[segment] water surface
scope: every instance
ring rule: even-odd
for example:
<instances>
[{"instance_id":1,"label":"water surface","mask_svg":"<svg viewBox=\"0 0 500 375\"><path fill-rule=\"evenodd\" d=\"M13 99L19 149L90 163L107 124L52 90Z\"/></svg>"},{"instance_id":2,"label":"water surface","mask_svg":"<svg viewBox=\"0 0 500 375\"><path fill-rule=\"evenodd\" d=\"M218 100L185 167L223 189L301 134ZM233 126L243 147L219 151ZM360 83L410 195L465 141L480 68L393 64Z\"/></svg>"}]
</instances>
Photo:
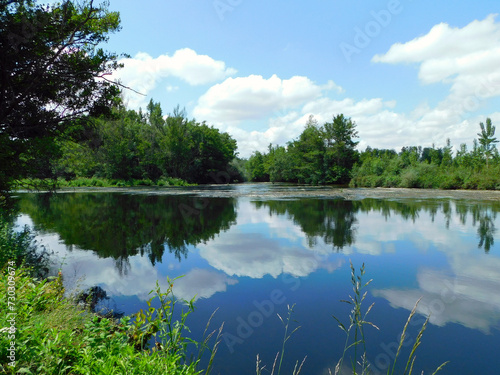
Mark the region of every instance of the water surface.
<instances>
[{"instance_id":1,"label":"water surface","mask_svg":"<svg viewBox=\"0 0 500 375\"><path fill-rule=\"evenodd\" d=\"M107 291L112 307L130 315L143 307L157 281L166 288L168 278L185 275L174 283L176 297L196 300L196 311L188 322L194 337L200 337L212 312L218 308L212 323L214 329L224 322L224 335L212 374L255 374L255 360L257 353L269 370L276 354L281 349L284 329L276 314L287 316L287 305L295 305L293 317L301 327L287 343L284 373L291 373L294 364L307 356L302 373L320 375L334 368L342 352L345 338L331 314L346 322L350 306L339 301L352 295L350 261L357 268L366 265L366 281L372 279L364 306L376 303L368 317L380 330L366 327L368 357L374 374L384 373L397 348L397 339L415 302L421 298L415 323L410 325L407 343L414 340L425 316L430 315L429 324L417 353L416 373L431 374L443 361L450 361L441 374L492 374L498 372L500 344L500 251L497 231L500 202L473 195L438 193L429 198L420 193L409 198L401 194L372 198L363 190L321 188L263 184L154 190L149 189L91 192L68 192L54 195L20 194L20 223L32 224L38 232L40 241L56 253L68 288L98 285Z\"/></svg>"}]
</instances>

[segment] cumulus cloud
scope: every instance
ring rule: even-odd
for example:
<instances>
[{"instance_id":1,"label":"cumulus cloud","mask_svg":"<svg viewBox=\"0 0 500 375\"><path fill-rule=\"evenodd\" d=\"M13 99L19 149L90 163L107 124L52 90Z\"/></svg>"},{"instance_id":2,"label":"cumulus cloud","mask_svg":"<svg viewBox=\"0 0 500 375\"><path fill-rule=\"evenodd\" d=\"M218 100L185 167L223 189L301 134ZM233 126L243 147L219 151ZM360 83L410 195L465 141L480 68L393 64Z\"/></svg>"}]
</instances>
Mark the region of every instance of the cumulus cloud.
<instances>
[{"instance_id":1,"label":"cumulus cloud","mask_svg":"<svg viewBox=\"0 0 500 375\"><path fill-rule=\"evenodd\" d=\"M489 279L480 274L469 276L460 273L456 275L449 275L443 271L424 268L417 273L418 289L409 290L395 289L374 290L373 294L388 300L391 306L404 308L410 311L418 299L422 298L417 308L417 312L425 316L430 316L429 322L440 327L450 323L457 323L469 328L476 329L489 334L491 327L496 325L500 318L498 314L500 310L500 281ZM474 257L468 257L468 261L472 262L473 266L487 266L488 261L479 261ZM498 259L495 259L495 266L499 266Z\"/></svg>"},{"instance_id":2,"label":"cumulus cloud","mask_svg":"<svg viewBox=\"0 0 500 375\"><path fill-rule=\"evenodd\" d=\"M325 86L318 85L305 76L295 76L288 79L281 79L276 74L267 79L260 75L251 75L246 77L228 78L223 82L212 86L199 100L194 112L195 117L202 118L210 122L239 122L245 120L263 119L281 109L290 108L302 105L320 96L324 90L334 90L340 93L343 89L330 80Z\"/></svg>"},{"instance_id":3,"label":"cumulus cloud","mask_svg":"<svg viewBox=\"0 0 500 375\"><path fill-rule=\"evenodd\" d=\"M195 268L191 270L184 276L175 282L174 292L176 296L186 300L203 298L209 298L216 293L226 291L228 285L233 285L237 283L237 279L232 279L221 273L210 270Z\"/></svg>"},{"instance_id":4,"label":"cumulus cloud","mask_svg":"<svg viewBox=\"0 0 500 375\"><path fill-rule=\"evenodd\" d=\"M500 58L500 23L495 21L497 14L493 14L481 21L476 20L462 28L456 28L444 23L435 26L425 35L414 39L408 42L394 44L387 53L373 56L372 61L382 63L412 63L419 64L419 78L423 84L430 84L440 82L451 85L449 96L440 103L434 110L431 116L440 116L440 121L446 123L456 122L464 113L478 110L487 98L500 96L500 66L498 62Z\"/></svg>"},{"instance_id":5,"label":"cumulus cloud","mask_svg":"<svg viewBox=\"0 0 500 375\"><path fill-rule=\"evenodd\" d=\"M194 50L187 48L176 50L172 56L166 55L161 55L155 58L144 52L140 52L132 58L126 58L119 61L125 66L114 73L112 78L118 80L123 84L143 94L148 95L163 80L168 77L174 77L180 79L193 86L207 84L222 80L236 73L235 69L226 67L226 64L222 61L214 60L211 56L197 54ZM142 96L126 91L125 92L126 98L129 102L129 105L135 108L145 100ZM166 89L171 91L177 88L169 84L165 84Z\"/></svg>"},{"instance_id":6,"label":"cumulus cloud","mask_svg":"<svg viewBox=\"0 0 500 375\"><path fill-rule=\"evenodd\" d=\"M393 307L412 310L417 300L422 297L416 312L426 316L430 314L430 323L439 326L455 323L487 333L500 321L500 277L498 273L500 258L488 256L477 256L477 228L471 225L464 225L457 215L447 219L445 214L439 211L434 215L424 211L419 211L418 220L409 224L398 214L388 216L391 225L379 224L384 221L382 214L358 215L360 226L356 243L351 250L361 253L376 255L392 250L386 246L395 241L408 241L419 251L424 252L431 247L435 247L445 255L448 260L449 268L441 269L422 267L417 271L417 288L390 288L373 290L374 295L386 299ZM457 211L456 205L452 202L451 211ZM372 245L374 243L384 243L384 247ZM454 230L443 230L448 224Z\"/></svg>"},{"instance_id":7,"label":"cumulus cloud","mask_svg":"<svg viewBox=\"0 0 500 375\"><path fill-rule=\"evenodd\" d=\"M241 277L261 278L266 275L270 275L275 278L283 273L287 273L297 277L306 276L320 267L320 263L313 253L304 249L296 248L284 248L280 246L278 241L268 239L259 234L247 233L226 233L219 237L217 242L208 243L199 246L201 256L208 261L211 266L231 276L233 275Z\"/></svg>"}]
</instances>

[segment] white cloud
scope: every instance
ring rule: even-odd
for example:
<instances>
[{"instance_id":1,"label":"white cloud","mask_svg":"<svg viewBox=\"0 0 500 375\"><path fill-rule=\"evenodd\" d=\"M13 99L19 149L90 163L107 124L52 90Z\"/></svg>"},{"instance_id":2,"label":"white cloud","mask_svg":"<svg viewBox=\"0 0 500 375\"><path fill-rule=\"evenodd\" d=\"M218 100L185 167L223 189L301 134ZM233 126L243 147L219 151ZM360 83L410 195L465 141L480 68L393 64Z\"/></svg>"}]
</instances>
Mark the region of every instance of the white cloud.
<instances>
[{"instance_id":1,"label":"white cloud","mask_svg":"<svg viewBox=\"0 0 500 375\"><path fill-rule=\"evenodd\" d=\"M181 278L175 281L174 294L179 297L185 300L204 298L209 298L214 294L218 292L223 292L227 290L227 286L236 284L238 282L236 279L232 279L223 274L214 271L203 269L194 268Z\"/></svg>"},{"instance_id":2,"label":"white cloud","mask_svg":"<svg viewBox=\"0 0 500 375\"><path fill-rule=\"evenodd\" d=\"M377 255L391 250L386 246L395 241L410 241L415 248L424 253L433 246L448 258L449 269L432 269L428 267L421 267L417 272L418 287L410 289L394 288L373 290L373 295L386 299L393 307L411 310L418 299L423 297L416 311L425 316L430 315L430 323L439 326L455 323L487 333L500 319L500 277L498 273L500 258L489 255L477 253L477 226L463 224L455 214L450 218L449 225L452 230L445 230L447 219L443 211L439 210L435 216L426 211L418 211L418 220L410 222L391 212L387 219L389 223L379 224L385 221L382 214L378 215L371 211L369 215L358 214L359 226L356 242L352 249L359 253ZM456 204L452 202L450 212L458 212ZM466 217L469 221L473 215L472 211ZM383 246L374 246L373 243L386 244Z\"/></svg>"},{"instance_id":3,"label":"white cloud","mask_svg":"<svg viewBox=\"0 0 500 375\"><path fill-rule=\"evenodd\" d=\"M239 122L245 120L264 119L268 116L281 110L302 105L320 96L323 90L334 90L341 92L341 88L332 81L323 86L317 85L307 77L295 76L289 79L281 79L276 74L267 79L259 75L251 75L246 77L228 78L223 82L212 86L204 95L199 98L198 104L194 111L195 116L211 122Z\"/></svg>"},{"instance_id":4,"label":"white cloud","mask_svg":"<svg viewBox=\"0 0 500 375\"><path fill-rule=\"evenodd\" d=\"M279 245L279 241L267 239L260 235L252 233L223 233L216 242L212 242L198 246L200 250L200 255L214 268L222 271L231 276L258 278L270 275L275 278L284 273L299 277L306 276L321 267L320 260L310 251L298 248L285 248Z\"/></svg>"},{"instance_id":5,"label":"white cloud","mask_svg":"<svg viewBox=\"0 0 500 375\"><path fill-rule=\"evenodd\" d=\"M492 14L482 21L476 20L462 28L455 28L443 23L435 26L425 35L414 39L406 43L398 43L393 45L386 54L373 56L372 61L386 63L419 63L419 79L425 84L440 82L451 85L449 96L440 103L434 110L433 116L439 115L441 123L448 124L459 122L461 117L467 112L475 112L485 104L485 100L492 97L500 96L500 46L500 23L495 22L496 15ZM436 122L432 122L432 126L436 126Z\"/></svg>"},{"instance_id":6,"label":"white cloud","mask_svg":"<svg viewBox=\"0 0 500 375\"><path fill-rule=\"evenodd\" d=\"M119 80L123 84L143 94L147 95L164 79L170 77L174 77L182 80L193 86L207 84L221 80L236 73L235 69L226 67L225 63L222 61L215 60L209 56L197 54L194 50L187 48L177 50L172 56L164 54L154 58L148 54L143 52L138 53L132 58L121 59L119 62L124 64L124 67L113 74L113 79ZM131 92L126 89L124 93L131 107L136 108L144 104L145 99L141 96ZM166 89L170 91L177 88L169 84L165 84Z\"/></svg>"},{"instance_id":7,"label":"white cloud","mask_svg":"<svg viewBox=\"0 0 500 375\"><path fill-rule=\"evenodd\" d=\"M325 269L332 272L343 264L342 260L329 261L328 257L331 252L331 247L321 246L316 246L312 249L308 247L306 236L299 226L283 215L267 215L268 207L256 208L253 203L242 201L238 213L238 225L244 227L254 224L265 224L271 238L263 236L260 229L255 232L243 233L237 230L221 233L217 240L198 245L200 256L205 259L213 267L231 276L259 278L269 275L275 278L284 273L297 277L304 277L319 269ZM282 242L285 238L289 242L285 247Z\"/></svg>"},{"instance_id":8,"label":"white cloud","mask_svg":"<svg viewBox=\"0 0 500 375\"><path fill-rule=\"evenodd\" d=\"M500 26L494 22L496 15L492 14L482 21L475 20L463 28L452 28L448 24L442 23L435 26L425 35L414 39L406 43L397 43L392 46L386 54L373 56L372 61L377 62L394 63L409 63L431 61L444 61L452 59L460 59L473 53L482 52L494 49L500 39Z\"/></svg>"},{"instance_id":9,"label":"white cloud","mask_svg":"<svg viewBox=\"0 0 500 375\"><path fill-rule=\"evenodd\" d=\"M440 327L450 323L457 323L469 328L476 329L488 334L492 326L495 326L500 319L498 313L500 309L500 280L491 280L478 273L469 277L458 270L458 275L451 276L442 271L424 268L417 273L418 289L409 290L395 289L374 290L373 294L388 300L393 307L401 307L410 311L418 299L422 298L416 311L425 316L430 316L429 322ZM478 261L477 257L468 257L467 261L472 262L472 266L488 267L488 261ZM493 263L498 267L498 258Z\"/></svg>"}]
</instances>

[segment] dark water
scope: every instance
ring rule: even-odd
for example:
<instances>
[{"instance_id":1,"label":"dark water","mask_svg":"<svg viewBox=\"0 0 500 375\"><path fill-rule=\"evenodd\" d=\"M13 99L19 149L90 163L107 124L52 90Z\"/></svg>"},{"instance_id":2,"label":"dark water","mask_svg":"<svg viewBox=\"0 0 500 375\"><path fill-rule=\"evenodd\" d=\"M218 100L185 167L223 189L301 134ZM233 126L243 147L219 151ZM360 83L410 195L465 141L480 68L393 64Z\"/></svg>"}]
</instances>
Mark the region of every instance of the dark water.
<instances>
[{"instance_id":1,"label":"dark water","mask_svg":"<svg viewBox=\"0 0 500 375\"><path fill-rule=\"evenodd\" d=\"M292 187L242 185L230 187L95 193L68 193L52 195L19 194L21 213L18 222L33 225L39 232L39 239L57 254L68 288L100 285L111 297L112 306L129 315L143 307L157 280L166 289L167 277L185 276L175 282L174 291L178 297L189 299L196 295L196 310L187 322L194 337L200 337L212 312L218 308L211 325L215 328L224 322L224 336L216 358L213 374L255 374L256 354L269 370L277 352L281 350L284 328L276 314L286 317L288 305L295 304L292 327L300 326L286 345L283 373L291 374L293 365L307 356L301 374L327 374L328 367L333 370L343 350L345 338L332 315L346 322L351 307L339 301L352 295L349 261L358 269L365 262L367 280L374 279L367 289L365 308L375 303L368 317L380 330L367 326L365 330L368 356L373 374L384 373L397 350L398 337L415 302L421 298L415 322L409 326L407 344L414 341L425 316L432 314L416 358L414 374L430 374L443 362L450 361L441 374L497 374L500 367L500 251L498 235L500 204L491 201L440 199L364 199L348 200L324 196L319 188L315 197L303 197ZM408 352L407 346L399 364L404 368Z\"/></svg>"}]
</instances>

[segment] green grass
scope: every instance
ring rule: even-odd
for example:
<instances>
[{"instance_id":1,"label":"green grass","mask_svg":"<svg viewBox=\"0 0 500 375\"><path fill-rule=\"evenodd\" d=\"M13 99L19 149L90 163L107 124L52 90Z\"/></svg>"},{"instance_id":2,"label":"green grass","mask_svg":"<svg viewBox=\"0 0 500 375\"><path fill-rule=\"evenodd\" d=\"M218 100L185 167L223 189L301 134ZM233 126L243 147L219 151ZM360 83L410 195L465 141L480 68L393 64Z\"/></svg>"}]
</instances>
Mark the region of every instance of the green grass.
<instances>
[{"instance_id":1,"label":"green grass","mask_svg":"<svg viewBox=\"0 0 500 375\"><path fill-rule=\"evenodd\" d=\"M151 307L146 311L140 311L132 317L122 318L118 323L111 319L100 317L79 307L64 295L62 275L52 279L38 280L31 277L29 269L12 267L7 263L0 275L0 311L4 312L9 311L7 289L9 282L15 286L15 339L10 332L1 332L0 337L0 373L11 374L19 373L34 374L168 374L176 375L208 374L211 369L203 370L197 369L202 351L208 349L212 351L211 363L215 354L220 337L220 331L214 348L208 348L208 342L212 335L208 335L201 344L189 339L184 335L187 331L186 318L194 309L191 300L186 311L181 313L181 321L174 321L172 317L176 302L172 298L171 287L164 293L157 287L149 304L158 297L161 301L161 307L156 311ZM8 349L13 338L16 345L16 362L14 367L9 366ZM192 344L200 348L199 357L192 359L187 358L187 347ZM10 327L7 314L0 315L0 327ZM151 338L158 344L150 351L148 343Z\"/></svg>"},{"instance_id":2,"label":"green grass","mask_svg":"<svg viewBox=\"0 0 500 375\"><path fill-rule=\"evenodd\" d=\"M24 179L16 182L16 184L12 188L16 190L20 189L51 190L59 188L86 187L128 187L147 186L156 187L179 186L194 186L197 184L191 184L179 178L163 177L156 182L149 179L141 179L127 180L109 179L94 177L90 178L86 177L79 177L69 180L61 179L53 180L48 179L44 180L38 179Z\"/></svg>"},{"instance_id":3,"label":"green grass","mask_svg":"<svg viewBox=\"0 0 500 375\"><path fill-rule=\"evenodd\" d=\"M348 304L352 307L348 323L344 325L337 317L333 316L337 322L339 327L346 334L346 339L342 355L335 368L334 375L344 374L343 367L344 362L349 354L350 369L353 375L367 375L371 373L370 364L367 360L367 352L364 328L366 326L370 326L378 330L379 328L374 324L366 319L375 304L371 304L365 311L363 307L363 302L366 298L367 292L363 290L373 281L363 282L363 277L365 273L365 268L363 264L358 275L354 267L350 262L351 274L354 296L349 295L349 300L341 301ZM407 330L410 323L415 315L419 300L412 310L402 331L398 347L392 366L388 365L387 375L395 375L396 364L401 358L403 345L407 337ZM421 344L421 340L429 320L428 316L418 333L414 343L409 352L403 374L412 375L416 357L415 354L417 349ZM447 362L445 362L436 369L432 375L436 374L445 366Z\"/></svg>"}]
</instances>

